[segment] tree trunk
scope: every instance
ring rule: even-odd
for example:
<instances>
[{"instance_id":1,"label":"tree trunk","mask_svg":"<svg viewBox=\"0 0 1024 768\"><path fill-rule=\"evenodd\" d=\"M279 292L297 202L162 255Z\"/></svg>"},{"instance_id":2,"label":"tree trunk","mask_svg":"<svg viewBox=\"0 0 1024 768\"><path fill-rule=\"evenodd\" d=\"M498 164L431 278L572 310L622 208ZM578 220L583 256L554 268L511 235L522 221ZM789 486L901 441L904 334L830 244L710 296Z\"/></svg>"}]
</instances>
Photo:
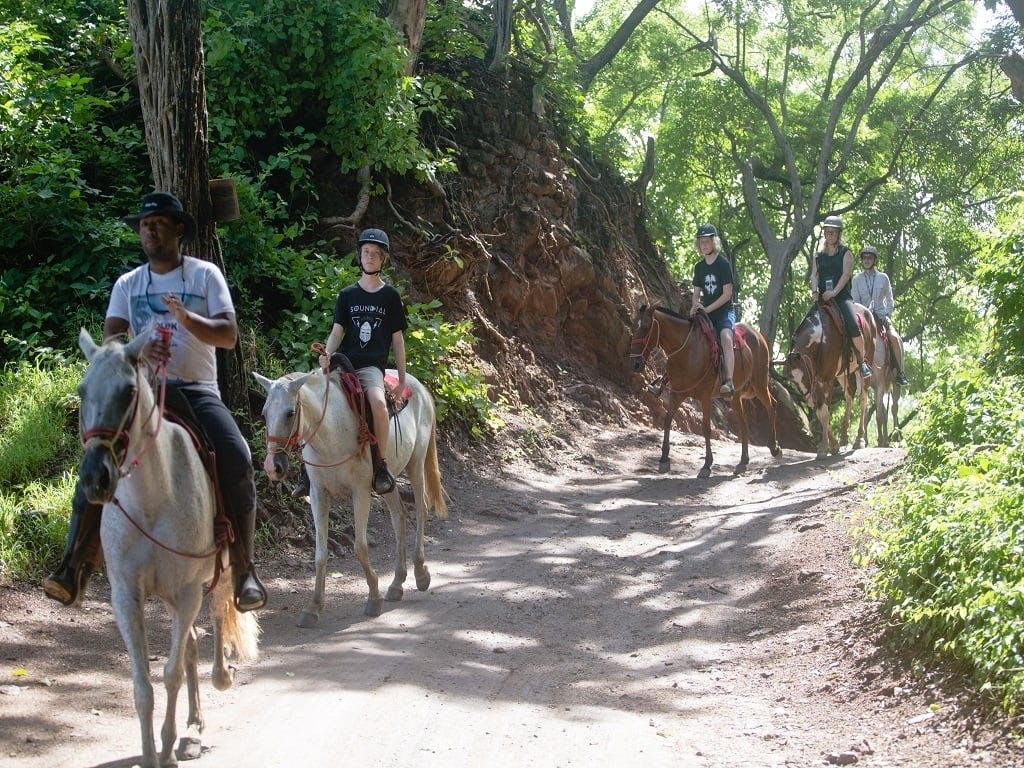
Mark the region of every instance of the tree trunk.
<instances>
[{"instance_id":1,"label":"tree trunk","mask_svg":"<svg viewBox=\"0 0 1024 768\"><path fill-rule=\"evenodd\" d=\"M489 68L490 72L499 72L504 69L508 52L511 44L513 0L493 0L492 13L494 28L491 36L489 48L490 59Z\"/></svg>"},{"instance_id":2,"label":"tree trunk","mask_svg":"<svg viewBox=\"0 0 1024 768\"><path fill-rule=\"evenodd\" d=\"M128 19L138 74L138 86L155 189L174 192L196 219L198 237L184 248L191 255L213 262L226 274L223 256L213 219L209 183L209 154L203 46L201 31L201 5L199 0L128 0ZM244 364L239 343L227 353L218 349L219 377L222 396L229 407L248 408Z\"/></svg>"},{"instance_id":3,"label":"tree trunk","mask_svg":"<svg viewBox=\"0 0 1024 768\"><path fill-rule=\"evenodd\" d=\"M625 46L633 32L660 0L641 0L618 29L600 50L592 57L582 65L580 79L584 92L588 91L594 79L600 70L615 58L621 49Z\"/></svg>"},{"instance_id":4,"label":"tree trunk","mask_svg":"<svg viewBox=\"0 0 1024 768\"><path fill-rule=\"evenodd\" d=\"M412 75L415 69L422 42L422 36L426 13L426 0L395 0L394 6L389 16L389 21L399 32L409 52L409 57L406 62L405 71L407 75Z\"/></svg>"}]
</instances>

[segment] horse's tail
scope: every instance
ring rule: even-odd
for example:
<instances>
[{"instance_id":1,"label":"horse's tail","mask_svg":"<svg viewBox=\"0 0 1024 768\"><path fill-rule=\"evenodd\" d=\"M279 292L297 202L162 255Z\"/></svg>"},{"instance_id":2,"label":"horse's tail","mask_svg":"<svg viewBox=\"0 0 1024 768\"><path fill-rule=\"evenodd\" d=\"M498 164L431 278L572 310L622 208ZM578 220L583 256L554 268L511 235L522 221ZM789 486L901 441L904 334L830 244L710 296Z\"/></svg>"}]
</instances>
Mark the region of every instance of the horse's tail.
<instances>
[{"instance_id":1,"label":"horse's tail","mask_svg":"<svg viewBox=\"0 0 1024 768\"><path fill-rule=\"evenodd\" d=\"M448 511L442 484L436 444L436 421L432 420L428 445L424 463L424 474L426 505L428 509L432 507L438 519L447 519Z\"/></svg>"},{"instance_id":2,"label":"horse's tail","mask_svg":"<svg viewBox=\"0 0 1024 768\"><path fill-rule=\"evenodd\" d=\"M237 611L234 605L232 583L234 579L230 571L225 571L211 599L211 610L215 621L220 621L221 633L220 640L225 656L234 656L239 662L255 662L259 655L258 641L260 633L259 623L255 612L242 613Z\"/></svg>"}]
</instances>

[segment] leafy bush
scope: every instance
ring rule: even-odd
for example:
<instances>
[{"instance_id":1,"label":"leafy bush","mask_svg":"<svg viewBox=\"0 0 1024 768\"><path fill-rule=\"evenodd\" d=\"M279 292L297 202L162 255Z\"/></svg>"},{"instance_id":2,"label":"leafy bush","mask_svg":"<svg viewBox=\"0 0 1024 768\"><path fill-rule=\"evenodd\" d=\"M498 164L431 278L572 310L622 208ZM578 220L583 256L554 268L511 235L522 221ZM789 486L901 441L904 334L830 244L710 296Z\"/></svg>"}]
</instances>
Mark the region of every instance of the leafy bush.
<instances>
[{"instance_id":1,"label":"leafy bush","mask_svg":"<svg viewBox=\"0 0 1024 768\"><path fill-rule=\"evenodd\" d=\"M906 476L873 498L875 509L861 528L860 561L877 566L871 589L892 621L894 642L914 652L922 652L953 663L973 677L980 690L991 692L1007 710L1016 711L1024 700L1024 469L1024 416L1019 408L1019 391L1024 382L1018 377L991 378L975 363L965 363L952 370L947 381L934 385L921 399L919 420L906 437L909 446Z\"/></svg>"},{"instance_id":2,"label":"leafy bush","mask_svg":"<svg viewBox=\"0 0 1024 768\"><path fill-rule=\"evenodd\" d=\"M978 270L977 281L993 308L992 336L991 341L992 352L988 359L989 370L1024 375L1024 281L1020 271L1021 255L1024 250L1024 192L1018 192L1009 205L999 213L1000 232L989 243Z\"/></svg>"}]
</instances>

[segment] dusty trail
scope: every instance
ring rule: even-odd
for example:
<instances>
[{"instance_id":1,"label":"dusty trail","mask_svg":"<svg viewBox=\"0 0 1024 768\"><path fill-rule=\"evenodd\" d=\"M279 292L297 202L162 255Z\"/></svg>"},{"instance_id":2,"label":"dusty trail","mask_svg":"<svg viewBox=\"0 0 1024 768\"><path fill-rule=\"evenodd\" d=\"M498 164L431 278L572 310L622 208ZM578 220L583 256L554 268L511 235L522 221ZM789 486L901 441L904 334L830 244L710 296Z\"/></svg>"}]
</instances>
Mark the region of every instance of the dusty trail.
<instances>
[{"instance_id":1,"label":"dusty trail","mask_svg":"<svg viewBox=\"0 0 1024 768\"><path fill-rule=\"evenodd\" d=\"M845 520L861 500L860 487L878 484L902 459L898 449L868 449L820 463L788 450L778 461L756 446L746 475L732 477L738 446L718 443L713 478L695 481L703 441L688 435L674 436L672 473L655 474L660 436L647 428L596 430L548 473L520 462L489 478L449 460L445 483L453 499L451 520L431 523L427 554L434 584L420 594L409 579L405 598L376 619L363 618L364 585L354 557L335 560L321 627L302 631L294 625L309 591L309 572L296 561L268 569L273 604L263 614L263 659L238 671L233 690L218 694L209 684L209 638L201 642L206 751L196 766L449 766L804 766L825 764L829 754L870 766L1018 765L1006 746L965 743L953 719L956 707L877 660L868 640L854 632L863 610L858 572L849 565ZM138 741L126 661L100 581L84 613L63 610L25 589L0 591L0 686L18 686L18 694L0 695L0 767L37 768L59 766L128 767L138 758ZM380 545L372 556L382 580L390 578L390 536L383 515L373 517ZM158 710L161 706L162 635L151 632Z\"/></svg>"}]
</instances>

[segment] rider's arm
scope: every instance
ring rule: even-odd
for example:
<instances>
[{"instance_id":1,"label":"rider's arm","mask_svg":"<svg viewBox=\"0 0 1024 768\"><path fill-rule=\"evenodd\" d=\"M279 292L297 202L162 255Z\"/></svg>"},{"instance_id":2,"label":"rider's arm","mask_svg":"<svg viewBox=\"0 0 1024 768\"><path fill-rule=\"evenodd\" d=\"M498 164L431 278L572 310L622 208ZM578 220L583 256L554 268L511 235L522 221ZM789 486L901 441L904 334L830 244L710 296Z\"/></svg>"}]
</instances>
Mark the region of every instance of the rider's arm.
<instances>
[{"instance_id":1,"label":"rider's arm","mask_svg":"<svg viewBox=\"0 0 1024 768\"><path fill-rule=\"evenodd\" d=\"M812 299L816 300L819 298L818 281L818 271L817 258L813 256L811 264L810 287L811 289Z\"/></svg>"},{"instance_id":2,"label":"rider's arm","mask_svg":"<svg viewBox=\"0 0 1024 768\"><path fill-rule=\"evenodd\" d=\"M879 302L883 316L887 316L891 314L894 308L894 299L892 291L891 283L887 275L881 272L880 276L886 278L882 281L881 288L881 294L879 298Z\"/></svg>"},{"instance_id":3,"label":"rider's arm","mask_svg":"<svg viewBox=\"0 0 1024 768\"><path fill-rule=\"evenodd\" d=\"M337 323L334 323L324 346L326 351L320 355L319 360L320 365L326 369L329 363L331 355L338 349L344 335L344 328Z\"/></svg>"},{"instance_id":4,"label":"rider's arm","mask_svg":"<svg viewBox=\"0 0 1024 768\"><path fill-rule=\"evenodd\" d=\"M690 314L691 316L695 314L700 304L701 291L699 286L693 285Z\"/></svg>"},{"instance_id":5,"label":"rider's arm","mask_svg":"<svg viewBox=\"0 0 1024 768\"><path fill-rule=\"evenodd\" d=\"M404 334L400 329L392 334L391 344L396 364L396 368L398 373L398 383L393 394L399 397L404 390L406 380L406 359Z\"/></svg>"},{"instance_id":6,"label":"rider's arm","mask_svg":"<svg viewBox=\"0 0 1024 768\"><path fill-rule=\"evenodd\" d=\"M839 293L849 282L852 276L854 256L851 250L847 248L843 261L843 271L837 283L832 292L834 296Z\"/></svg>"}]
</instances>

